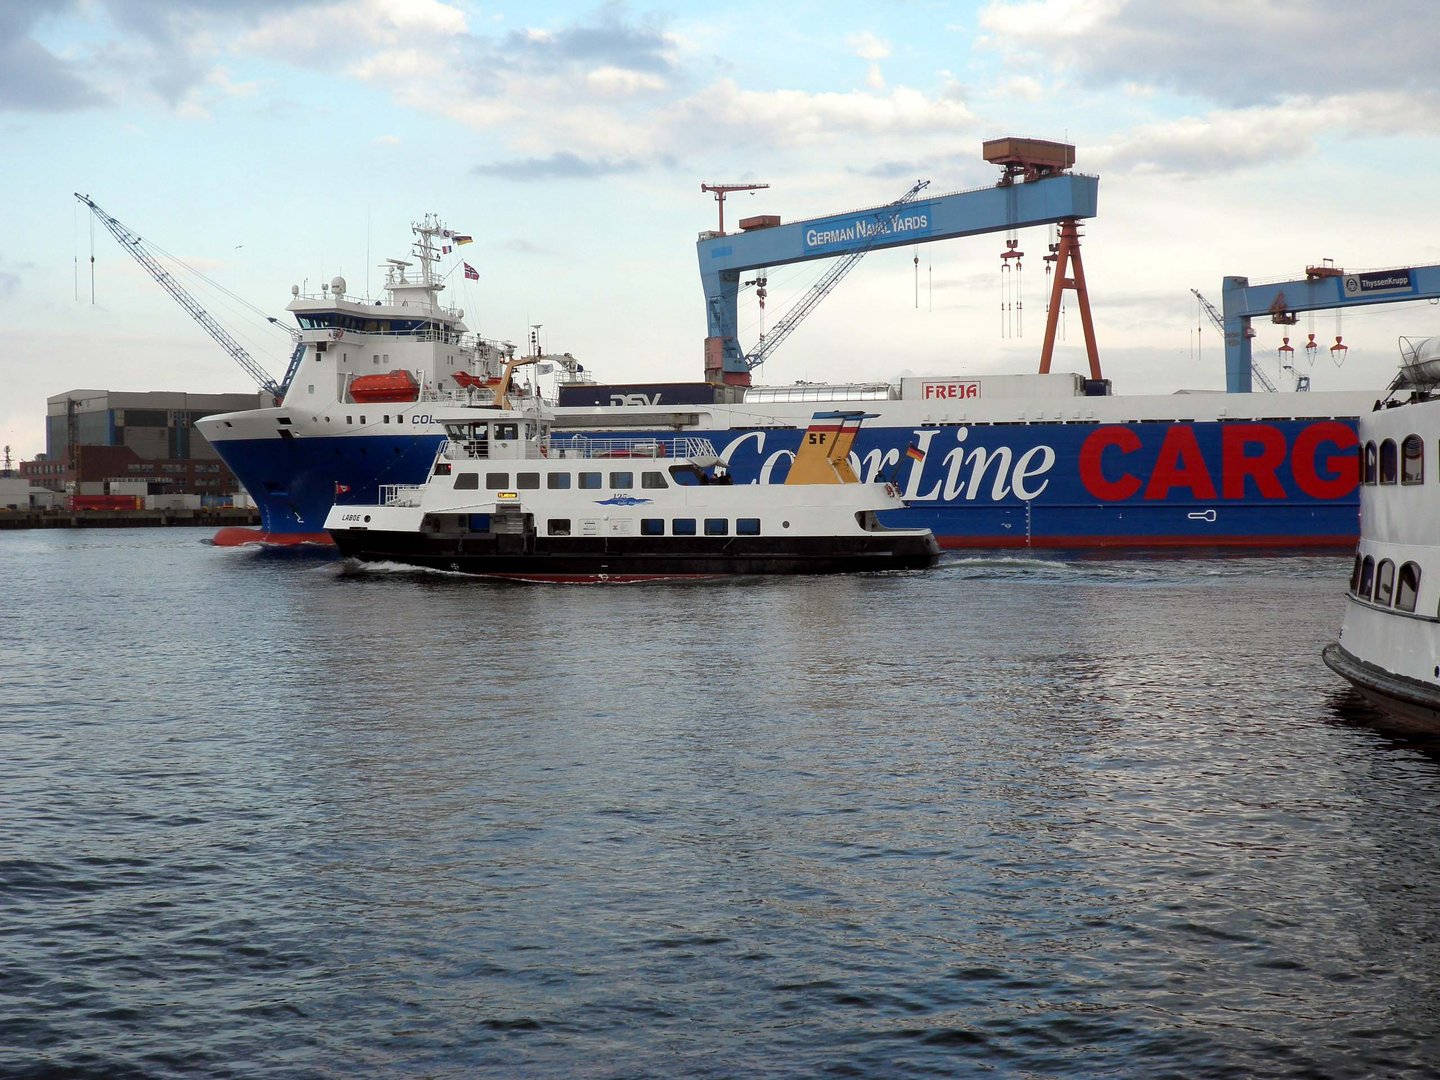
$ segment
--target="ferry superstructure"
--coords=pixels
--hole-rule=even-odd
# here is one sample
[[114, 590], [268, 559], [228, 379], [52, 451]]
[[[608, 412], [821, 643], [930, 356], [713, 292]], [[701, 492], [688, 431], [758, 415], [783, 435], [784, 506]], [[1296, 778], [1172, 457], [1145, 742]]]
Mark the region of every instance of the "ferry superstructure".
[[1357, 470], [1360, 476], [1361, 531], [1348, 588], [1339, 640], [1323, 650], [1324, 662], [1387, 714], [1394, 726], [1440, 734], [1440, 337], [1402, 345], [1408, 357], [1397, 392], [1360, 419]]

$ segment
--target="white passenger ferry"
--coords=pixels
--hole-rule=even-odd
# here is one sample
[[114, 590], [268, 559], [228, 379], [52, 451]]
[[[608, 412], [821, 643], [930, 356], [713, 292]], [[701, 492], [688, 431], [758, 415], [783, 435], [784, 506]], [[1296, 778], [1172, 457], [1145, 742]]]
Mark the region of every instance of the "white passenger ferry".
[[1349, 681], [1399, 727], [1440, 733], [1440, 338], [1428, 338], [1415, 343], [1402, 339], [1403, 367], [1390, 396], [1359, 420], [1361, 534], [1354, 561], [1340, 639], [1323, 650], [1324, 663]]
[[336, 503], [324, 523], [343, 556], [367, 562], [390, 562], [482, 576], [537, 581], [597, 582], [744, 575], [807, 574], [925, 568], [935, 563], [940, 549], [930, 529], [886, 528], [876, 515], [906, 505], [892, 482], [860, 483], [849, 460], [856, 432], [868, 414], [859, 411], [815, 413], [782, 484], [735, 484], [709, 440], [682, 434], [663, 439], [556, 434], [540, 405], [513, 407], [507, 397], [510, 367], [492, 404], [450, 411], [440, 419], [447, 434], [424, 485], [386, 485], [377, 504]]

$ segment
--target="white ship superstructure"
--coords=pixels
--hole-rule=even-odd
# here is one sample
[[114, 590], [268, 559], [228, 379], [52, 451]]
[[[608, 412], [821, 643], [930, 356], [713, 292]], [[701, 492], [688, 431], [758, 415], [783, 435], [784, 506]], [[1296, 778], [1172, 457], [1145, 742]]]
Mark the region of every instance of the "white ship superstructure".
[[1400, 379], [1405, 396], [1393, 395], [1359, 420], [1361, 534], [1355, 556], [1340, 639], [1323, 651], [1326, 663], [1402, 726], [1440, 732], [1440, 337], [1402, 344], [1407, 360]]

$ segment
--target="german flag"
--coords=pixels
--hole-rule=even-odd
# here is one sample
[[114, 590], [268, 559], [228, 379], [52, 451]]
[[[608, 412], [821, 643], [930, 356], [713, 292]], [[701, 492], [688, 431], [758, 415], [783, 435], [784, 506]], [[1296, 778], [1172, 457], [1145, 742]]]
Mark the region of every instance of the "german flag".
[[907, 446], [906, 452], [906, 456], [915, 461], [922, 463], [925, 457], [925, 453], [912, 443]]

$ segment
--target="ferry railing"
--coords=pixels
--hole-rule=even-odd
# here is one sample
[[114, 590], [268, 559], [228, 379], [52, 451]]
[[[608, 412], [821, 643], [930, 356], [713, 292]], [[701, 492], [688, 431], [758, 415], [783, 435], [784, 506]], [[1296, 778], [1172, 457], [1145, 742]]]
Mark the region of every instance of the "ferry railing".
[[[490, 440], [486, 439], [447, 440], [440, 446], [439, 458], [447, 460], [470, 460], [475, 459], [500, 461], [515, 460], [536, 460], [550, 455], [549, 438], [523, 442], [519, 440]], [[498, 455], [490, 452], [495, 441], [503, 443], [503, 449]]]
[[412, 507], [419, 506], [424, 485], [387, 484], [379, 486], [379, 500], [381, 505]]
[[552, 435], [549, 441], [549, 456], [566, 458], [598, 458], [609, 457], [654, 458], [675, 457], [686, 458], [719, 457], [709, 439], [689, 436], [678, 436], [670, 438], [656, 438], [616, 437], [600, 438], [578, 435], [561, 438]]

